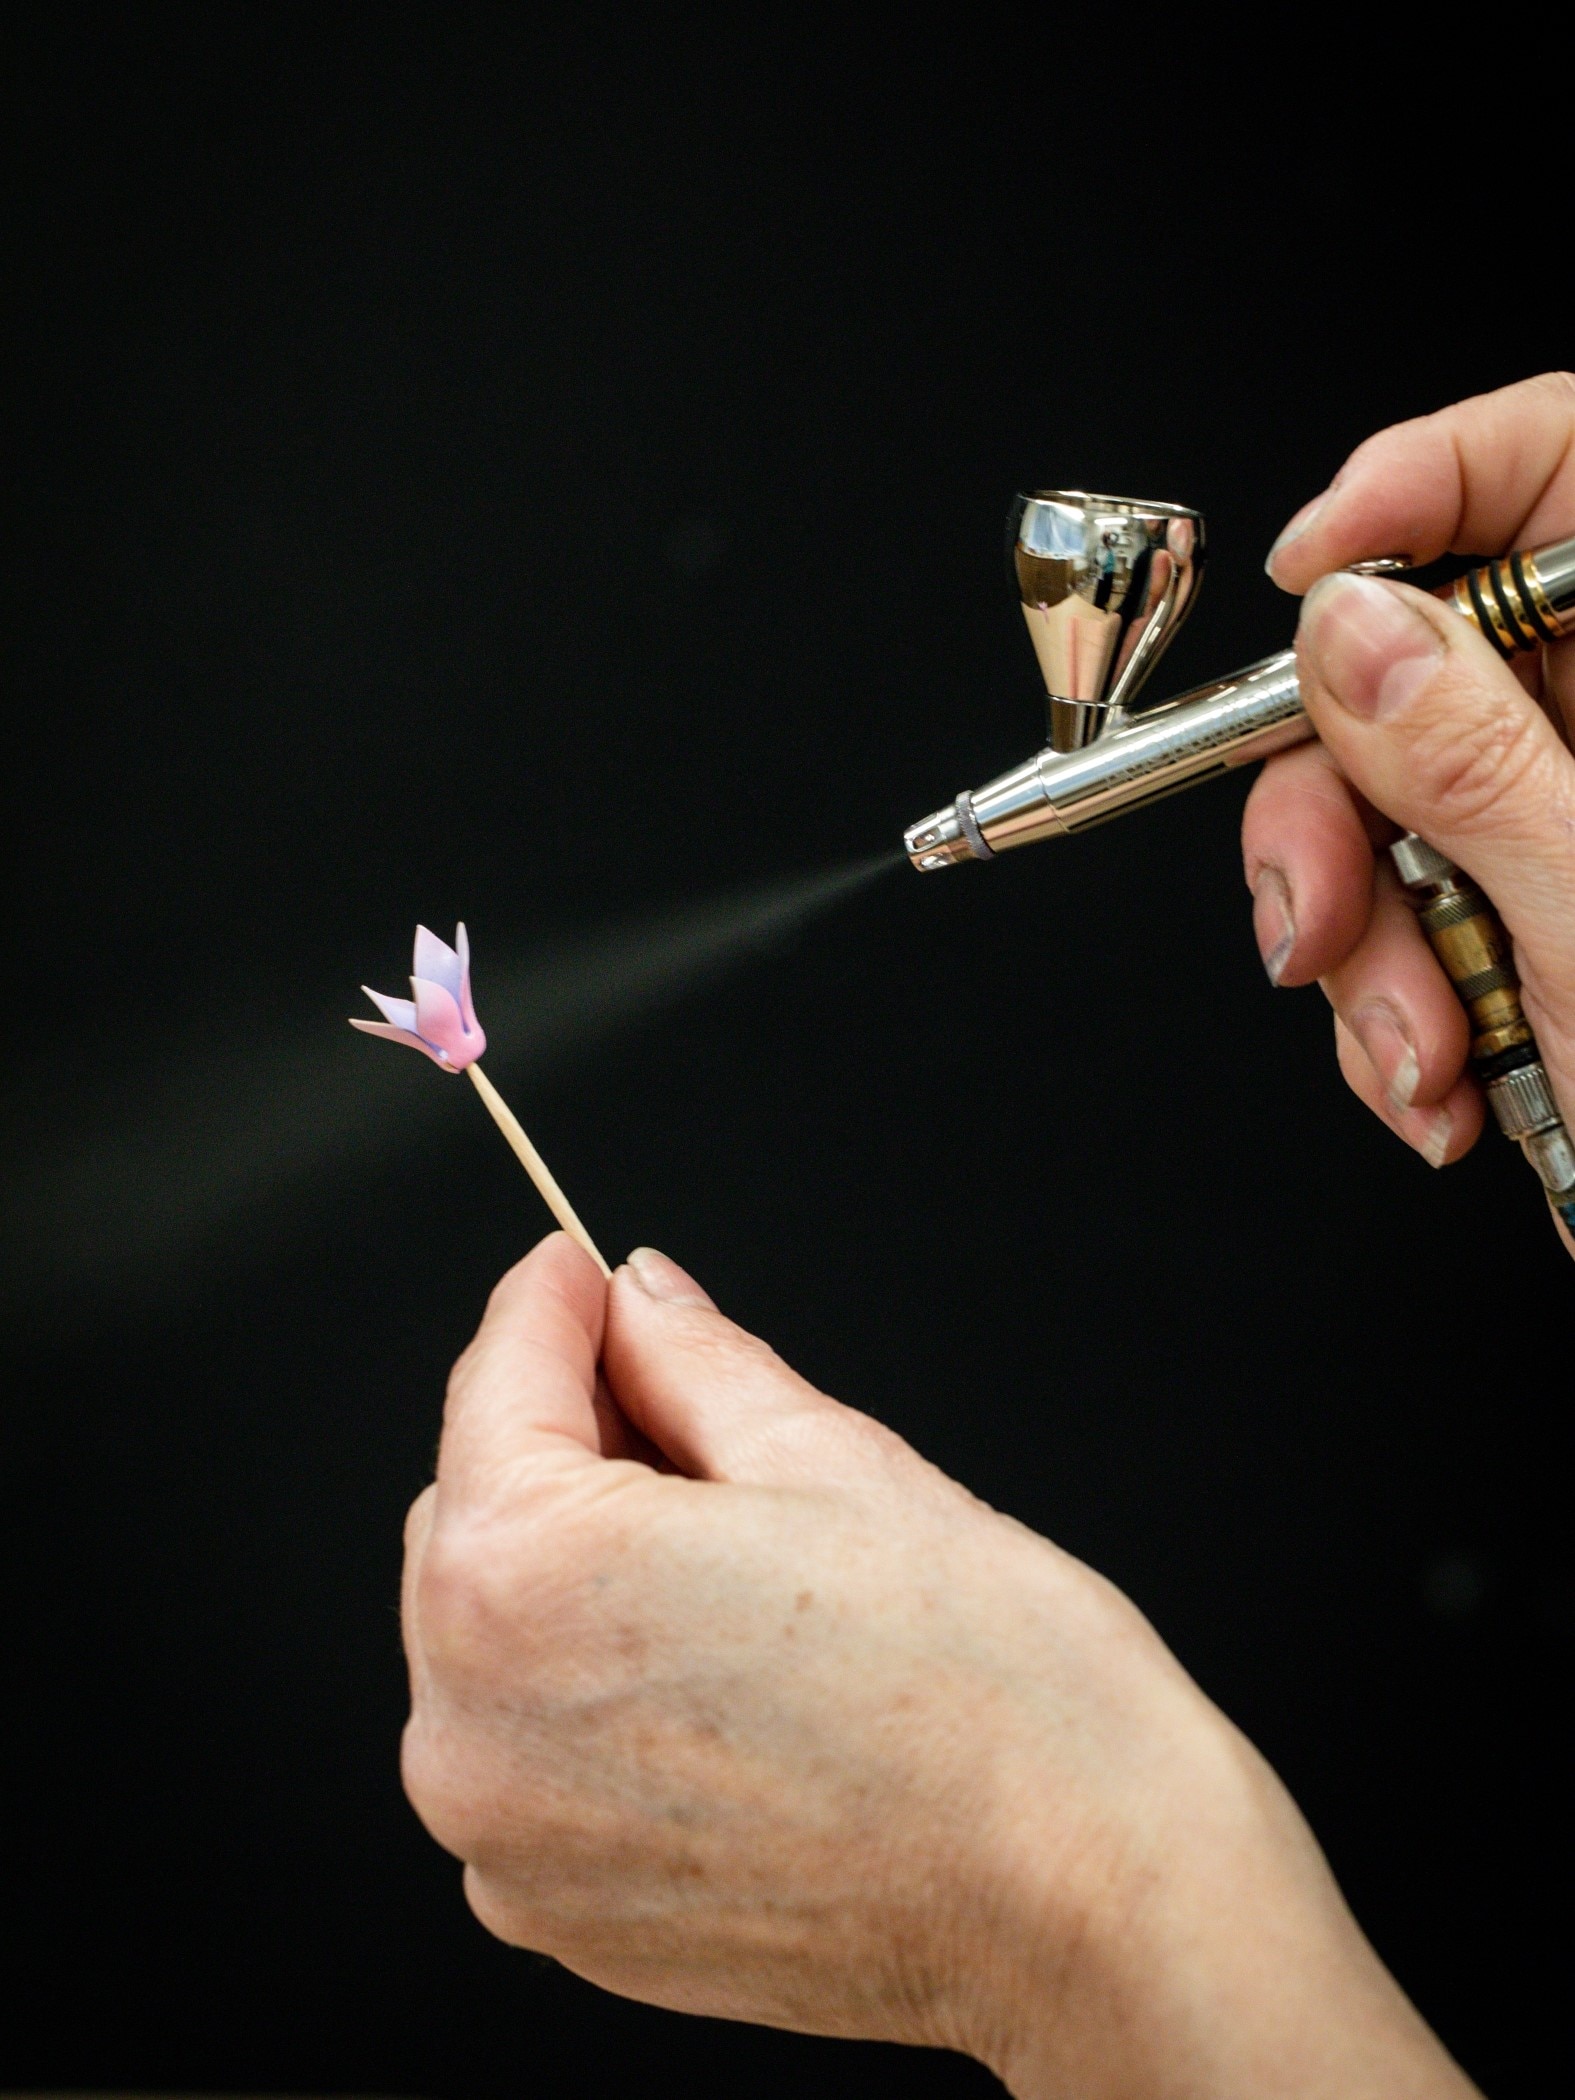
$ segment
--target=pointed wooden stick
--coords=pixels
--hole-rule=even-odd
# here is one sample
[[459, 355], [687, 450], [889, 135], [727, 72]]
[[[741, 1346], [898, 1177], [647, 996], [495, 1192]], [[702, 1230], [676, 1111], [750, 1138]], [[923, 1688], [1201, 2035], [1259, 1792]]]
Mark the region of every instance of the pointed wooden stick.
[[605, 1277], [612, 1272], [556, 1180], [511, 1110], [476, 1061], [465, 1067], [473, 1083], [503, 1135], [535, 1185], [559, 1225], [593, 1259]]

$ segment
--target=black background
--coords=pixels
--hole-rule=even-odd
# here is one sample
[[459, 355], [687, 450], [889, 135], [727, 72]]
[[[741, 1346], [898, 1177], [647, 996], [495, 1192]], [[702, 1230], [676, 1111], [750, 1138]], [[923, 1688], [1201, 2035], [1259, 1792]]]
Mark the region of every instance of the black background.
[[[1533, 212], [1550, 161], [1530, 111], [1486, 124], [1498, 88], [1294, 14], [1256, 45], [1167, 18], [875, 16], [709, 27], [641, 12], [230, 8], [17, 11], [8, 56], [13, 404], [6, 615], [11, 1367], [4, 1404], [4, 1889], [12, 1926], [0, 2082], [498, 2096], [792, 2081], [831, 2094], [985, 2091], [966, 2063], [691, 2021], [623, 2004], [487, 1938], [399, 1793], [398, 1527], [429, 1470], [444, 1374], [496, 1277], [544, 1221], [474, 1099], [344, 1028], [360, 979], [398, 989], [413, 923], [469, 920], [496, 1068], [606, 1248], [662, 1245], [802, 1369], [1118, 1579], [1289, 1779], [1383, 1955], [1475, 2075], [1501, 2096], [1538, 2091], [1554, 2056], [1560, 1948], [1531, 1910], [1556, 1892], [1566, 1797], [1552, 1714], [1575, 1611], [1550, 1455], [1571, 1279], [1523, 1166], [1500, 1144], [1435, 1177], [1343, 1095], [1319, 993], [1270, 993], [1253, 952], [1234, 832], [1242, 787], [1213, 787], [1082, 840], [924, 882], [895, 870], [827, 916], [606, 1023], [578, 1023], [690, 908], [896, 844], [902, 826], [1038, 740], [1038, 683], [999, 556], [1012, 488], [1060, 481], [1191, 501], [1210, 519], [1211, 580], [1161, 680], [1188, 683], [1283, 644], [1293, 613], [1259, 571], [1271, 536], [1367, 431], [1568, 356]], [[566, 1021], [515, 1067], [487, 987], [549, 955], [579, 976]]]

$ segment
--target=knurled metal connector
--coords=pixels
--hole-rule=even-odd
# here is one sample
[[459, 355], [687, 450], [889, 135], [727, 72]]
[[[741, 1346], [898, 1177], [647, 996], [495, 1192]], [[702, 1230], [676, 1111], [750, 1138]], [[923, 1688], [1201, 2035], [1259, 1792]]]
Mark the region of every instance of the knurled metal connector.
[[1563, 1217], [1569, 1205], [1575, 1204], [1575, 1145], [1559, 1111], [1545, 1067], [1539, 1059], [1510, 1071], [1487, 1084], [1486, 1094], [1500, 1131], [1517, 1143], [1539, 1177], [1551, 1201]]
[[1506, 1073], [1489, 1084], [1485, 1091], [1499, 1129], [1508, 1137], [1517, 1141], [1558, 1125], [1561, 1118], [1544, 1065], [1539, 1060]]
[[1394, 869], [1417, 907], [1419, 924], [1467, 1012], [1471, 1029], [1470, 1056], [1500, 1131], [1519, 1146], [1560, 1218], [1575, 1233], [1575, 1141], [1563, 1120], [1521, 1004], [1511, 942], [1485, 896], [1462, 870], [1415, 833], [1401, 837], [1388, 849]]
[[1415, 833], [1408, 833], [1390, 845], [1390, 856], [1401, 881], [1407, 888], [1458, 883], [1463, 880], [1456, 865]]
[[[1559, 1207], [1575, 1206], [1575, 1143], [1561, 1121], [1521, 1141], [1524, 1154], [1536, 1172], [1551, 1200]], [[1575, 1230], [1575, 1219], [1566, 1220]]]

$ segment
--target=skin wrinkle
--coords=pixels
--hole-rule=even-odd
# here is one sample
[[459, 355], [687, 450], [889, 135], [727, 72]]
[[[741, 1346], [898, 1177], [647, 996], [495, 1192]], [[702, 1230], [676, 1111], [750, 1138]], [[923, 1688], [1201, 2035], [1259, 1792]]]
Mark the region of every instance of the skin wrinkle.
[[[873, 1805], [876, 1800], [876, 1795], [874, 1795], [874, 1789], [869, 1789], [869, 1799]], [[779, 1909], [780, 1912], [782, 1908], [766, 1900], [766, 1906], [770, 1909]]]
[[[1134, 2027], [1150, 1973], [1196, 1930], [1193, 1890], [1212, 1911], [1212, 1828], [1270, 1845], [1272, 1882], [1295, 1916], [1293, 1963], [1341, 1934], [1339, 1902], [1289, 1803], [1265, 1820], [1246, 1753], [1141, 1617], [1109, 1583], [950, 1483], [894, 1436], [811, 1389], [712, 1311], [658, 1304], [615, 1276], [604, 1373], [613, 1405], [637, 1379], [646, 1426], [736, 1470], [736, 1443], [764, 1476], [741, 1482], [682, 1478], [603, 1458], [584, 1341], [554, 1329], [567, 1302], [589, 1334], [600, 1319], [601, 1284], [530, 1297], [535, 1268], [567, 1276], [587, 1258], [556, 1234], [525, 1263], [487, 1322], [524, 1325], [545, 1348], [479, 1345], [447, 1434], [472, 1447], [411, 1526], [421, 1556], [409, 1580], [414, 1710], [403, 1750], [408, 1790], [437, 1837], [462, 1857], [475, 1913], [501, 1938], [544, 1951], [600, 1985], [674, 2007], [809, 2029], [955, 2047], [1021, 2071], [1037, 2099], [1128, 2100], [1144, 2043]], [[577, 1434], [582, 1471], [639, 1482], [639, 1492], [589, 1496], [566, 1466]], [[512, 1514], [475, 1454], [515, 1484]], [[562, 1373], [581, 1365], [578, 1431]], [[542, 1440], [531, 1420], [533, 1390], [555, 1434]]]
[[[1551, 391], [1564, 394], [1567, 419], [1564, 439], [1556, 457], [1541, 475], [1539, 491], [1508, 530], [1508, 541], [1543, 536], [1533, 530], [1538, 513], [1549, 492], [1575, 459], [1575, 379], [1565, 371], [1539, 375], [1524, 383], [1528, 391]], [[1456, 475], [1455, 521], [1448, 544], [1449, 553], [1466, 554], [1483, 551], [1471, 530], [1471, 489], [1475, 478], [1463, 448], [1462, 417], [1480, 403], [1494, 402], [1496, 397], [1489, 394], [1422, 420], [1446, 428]]]
[[[1309, 743], [1263, 770], [1249, 793], [1242, 829], [1244, 869], [1255, 898], [1259, 873], [1276, 865], [1293, 891], [1296, 942], [1281, 970], [1279, 982], [1287, 988], [1312, 982], [1359, 939], [1373, 905], [1374, 871], [1373, 849], [1392, 839], [1397, 828], [1354, 795], [1323, 743]], [[1286, 854], [1286, 813], [1295, 813], [1297, 853]], [[1315, 840], [1319, 853], [1311, 859], [1304, 846]], [[1282, 858], [1295, 861], [1295, 874], [1281, 865]], [[1254, 910], [1254, 931], [1262, 942]]]
[[[1549, 392], [1562, 397], [1566, 420], [1564, 441], [1557, 458], [1544, 478], [1542, 488], [1509, 537], [1541, 540], [1545, 535], [1538, 527], [1538, 520], [1553, 491], [1567, 474], [1575, 480], [1575, 375], [1565, 369], [1538, 376], [1527, 383], [1532, 390]], [[1456, 462], [1463, 490], [1469, 480], [1469, 467], [1461, 452], [1457, 433], [1455, 445]], [[1566, 528], [1562, 523], [1547, 528], [1561, 536]]]
[[1417, 793], [1436, 814], [1440, 827], [1451, 836], [1516, 838], [1523, 833], [1528, 807], [1556, 805], [1562, 783], [1548, 762], [1552, 756], [1539, 714], [1507, 705], [1501, 696], [1489, 709], [1467, 712], [1459, 703], [1459, 688], [1467, 682], [1452, 665], [1431, 681], [1410, 707], [1411, 748], [1418, 773]]
[[[1575, 887], [1575, 774], [1569, 763], [1571, 718], [1575, 713], [1575, 642], [1565, 641], [1511, 665], [1513, 684], [1502, 676], [1499, 659], [1430, 602], [1417, 608], [1449, 648], [1447, 670], [1409, 710], [1405, 724], [1367, 740], [1334, 720], [1325, 729], [1331, 757], [1344, 751], [1378, 796], [1459, 861], [1494, 897], [1511, 937], [1525, 989], [1525, 1005], [1561, 1103], [1572, 1091], [1575, 964], [1569, 957], [1569, 895]], [[1555, 372], [1381, 433], [1353, 452], [1305, 535], [1277, 552], [1273, 572], [1285, 585], [1305, 590], [1319, 573], [1396, 545], [1404, 523], [1422, 520], [1410, 550], [1425, 557], [1445, 549], [1476, 553], [1563, 536], [1575, 519], [1575, 377]], [[1416, 1100], [1448, 1111], [1448, 1157], [1468, 1150], [1483, 1122], [1484, 1102], [1464, 1066], [1458, 1004], [1418, 930], [1397, 924], [1394, 945], [1368, 948], [1366, 934], [1340, 929], [1341, 910], [1325, 887], [1355, 843], [1351, 820], [1318, 816], [1326, 783], [1344, 779], [1341, 769], [1294, 753], [1270, 762], [1248, 800], [1243, 858], [1283, 865], [1297, 900], [1297, 947], [1282, 976], [1291, 983], [1318, 971], [1343, 1013], [1355, 1013], [1354, 1001], [1384, 994], [1409, 1015], [1423, 1077]], [[1414, 1110], [1396, 1114], [1365, 1057], [1343, 1027], [1337, 1037], [1341, 1067], [1357, 1095], [1422, 1152], [1437, 1157], [1438, 1125]], [[1366, 818], [1365, 798], [1346, 786], [1351, 811]], [[1396, 735], [1404, 734], [1405, 770], [1400, 771]], [[1529, 691], [1536, 712], [1518, 703]]]
[[[1404, 423], [1368, 438], [1354, 450], [1330, 484], [1330, 502], [1276, 564], [1306, 578], [1288, 587], [1305, 590], [1315, 575], [1376, 554], [1404, 552], [1427, 562], [1447, 552], [1482, 555], [1510, 544], [1562, 536], [1575, 503], [1575, 467], [1575, 386], [1569, 374], [1554, 372]], [[1544, 395], [1554, 397], [1556, 435], [1545, 444], [1533, 438], [1535, 493], [1506, 513], [1498, 490], [1525, 477], [1517, 462], [1525, 449], [1523, 404]], [[1380, 537], [1410, 539], [1410, 546], [1353, 544], [1330, 531], [1358, 492], [1379, 497], [1388, 518]], [[1391, 498], [1400, 491], [1415, 508], [1411, 524], [1388, 514]], [[1473, 439], [1492, 465], [1489, 488], [1469, 455]], [[1334, 550], [1307, 567], [1311, 551], [1328, 539]], [[1482, 513], [1495, 511], [1491, 525]]]

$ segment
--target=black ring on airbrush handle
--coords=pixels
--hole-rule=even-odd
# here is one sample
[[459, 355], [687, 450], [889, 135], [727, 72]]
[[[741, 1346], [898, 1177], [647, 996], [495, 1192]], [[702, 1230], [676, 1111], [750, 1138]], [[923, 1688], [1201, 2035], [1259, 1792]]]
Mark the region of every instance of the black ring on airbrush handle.
[[1539, 1061], [1540, 1053], [1534, 1043], [1516, 1045], [1479, 1061], [1473, 1061], [1473, 1071], [1479, 1082], [1485, 1085], [1514, 1071]]
[[1514, 652], [1513, 644], [1503, 638], [1483, 596], [1480, 571], [1471, 571], [1466, 578], [1467, 588], [1475, 611], [1478, 630], [1501, 659], [1507, 660]]
[[1488, 569], [1489, 584], [1502, 616], [1520, 650], [1535, 648], [1539, 639], [1535, 631], [1528, 631], [1528, 620], [1517, 612], [1511, 601], [1505, 580], [1505, 564], [1495, 561]]
[[965, 790], [957, 796], [954, 805], [960, 830], [975, 857], [984, 860], [995, 857], [995, 850], [987, 841], [973, 811], [970, 791]]
[[1521, 552], [1515, 550], [1509, 557], [1510, 567], [1525, 606], [1527, 619], [1543, 641], [1552, 642], [1562, 638], [1557, 629], [1551, 627], [1537, 605], [1536, 595], [1526, 574]]

